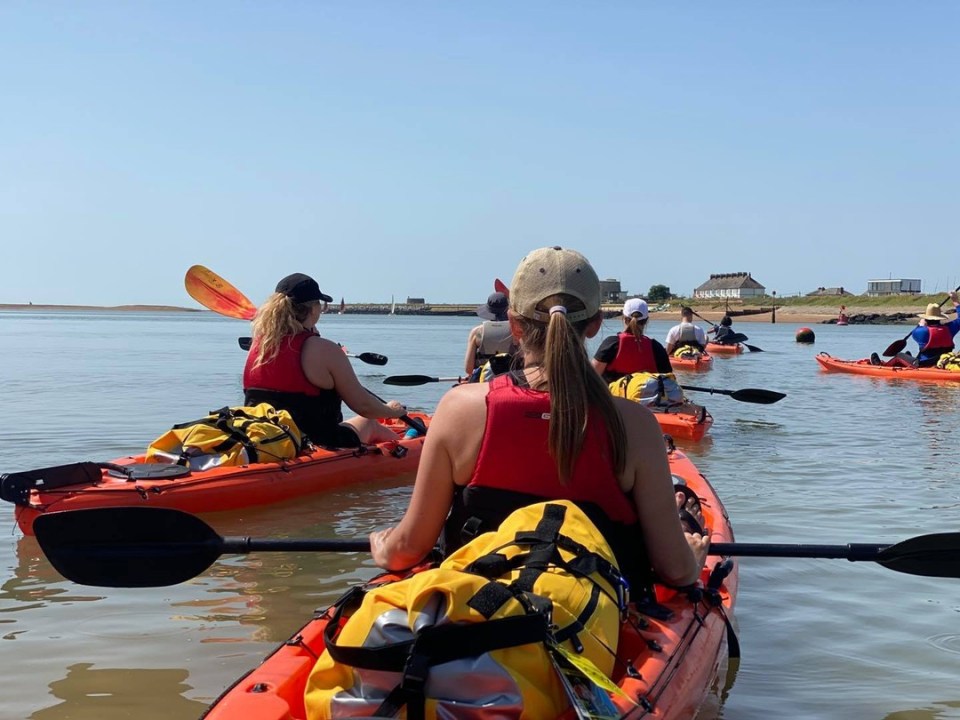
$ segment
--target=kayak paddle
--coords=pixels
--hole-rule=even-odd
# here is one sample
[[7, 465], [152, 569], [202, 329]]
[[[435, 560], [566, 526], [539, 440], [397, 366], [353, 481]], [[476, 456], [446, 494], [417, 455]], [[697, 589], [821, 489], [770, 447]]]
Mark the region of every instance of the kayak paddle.
[[[387, 364], [388, 358], [382, 354], [369, 352], [365, 352], [358, 354], [349, 353], [345, 349], [344, 353], [349, 357], [358, 359], [367, 364], [383, 366]], [[248, 352], [252, 344], [252, 337], [238, 337], [238, 343], [240, 348]]]
[[[903, 339], [896, 341], [889, 345], [883, 353], [883, 356], [887, 357], [891, 357], [895, 356], [904, 350], [908, 341], [912, 334], [913, 330], [911, 330]], [[938, 304], [938, 307], [942, 306], [949, 298], [949, 295]], [[954, 292], [960, 292], [960, 286], [957, 286], [954, 290]]]
[[680, 386], [685, 390], [700, 392], [707, 392], [713, 394], [727, 395], [736, 400], [743, 402], [759, 404], [773, 404], [787, 396], [783, 393], [762, 389], [748, 388], [735, 391], [684, 385]]
[[189, 295], [203, 306], [221, 315], [243, 320], [252, 320], [256, 313], [256, 308], [248, 298], [230, 283], [211, 270], [201, 265], [195, 265], [189, 268], [185, 276], [185, 287]]
[[[191, 579], [208, 568], [223, 554], [243, 554], [251, 552], [369, 552], [368, 539], [262, 539], [246, 537], [222, 537], [199, 518], [179, 510], [164, 508], [135, 506], [78, 510], [43, 514], [36, 518], [34, 528], [40, 546], [55, 569], [66, 578], [79, 584], [107, 587], [156, 587], [172, 585]], [[815, 545], [794, 544], [718, 543], [711, 545], [709, 555], [724, 556], [841, 559], [874, 562], [894, 571], [922, 576], [960, 578], [960, 532], [920, 535], [892, 545], [879, 544]]]
[[416, 386], [434, 382], [461, 382], [467, 379], [462, 377], [435, 377], [424, 375], [395, 375], [384, 378], [383, 383], [388, 385], [409, 386]]
[[[732, 344], [743, 344], [751, 352], [765, 352], [757, 346], [751, 345], [745, 342], [748, 338], [747, 336], [742, 333], [735, 333], [725, 338]], [[694, 315], [703, 321], [710, 324], [714, 327], [718, 327], [713, 323], [702, 316], [690, 307], [690, 309], [693, 315]]]
[[[729, 396], [738, 401], [759, 404], [770, 404], [775, 403], [784, 398], [786, 394], [769, 390], [750, 388], [735, 391], [701, 387], [680, 385], [685, 390], [704, 392]], [[436, 382], [460, 382], [465, 378], [453, 377], [435, 377], [424, 375], [395, 375], [384, 378], [383, 383], [388, 385], [413, 386]]]

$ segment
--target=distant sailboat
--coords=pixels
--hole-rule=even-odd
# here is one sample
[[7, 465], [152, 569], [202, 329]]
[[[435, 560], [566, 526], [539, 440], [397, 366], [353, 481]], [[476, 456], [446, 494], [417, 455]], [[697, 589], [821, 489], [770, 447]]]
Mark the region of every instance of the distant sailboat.
[[339, 314], [341, 315], [345, 313], [345, 304], [344, 299], [342, 296], [338, 315]]
[[395, 315], [396, 313], [396, 305], [394, 300], [394, 296], [391, 296], [391, 304], [390, 315]]

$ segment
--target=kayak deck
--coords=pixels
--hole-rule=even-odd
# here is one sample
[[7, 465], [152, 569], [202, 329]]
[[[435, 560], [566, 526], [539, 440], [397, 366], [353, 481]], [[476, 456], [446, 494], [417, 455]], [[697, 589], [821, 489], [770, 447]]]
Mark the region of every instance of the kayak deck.
[[[622, 718], [693, 718], [709, 691], [722, 663], [726, 660], [727, 628], [726, 619], [734, 608], [739, 576], [734, 560], [710, 556], [701, 574], [700, 588], [690, 593], [658, 586], [656, 608], [631, 606], [630, 617], [621, 627], [617, 656], [631, 663], [638, 673], [625, 676], [626, 662], [616, 664], [621, 676], [614, 679], [631, 700], [616, 699]], [[332, 610], [318, 611], [313, 618], [260, 664], [225, 691], [202, 716], [208, 720], [305, 720], [304, 691], [308, 676], [324, 647], [323, 633]], [[712, 542], [733, 542], [733, 534], [726, 511], [712, 486], [683, 453], [672, 449], [669, 454], [674, 481], [687, 484], [700, 498], [706, 527], [710, 528]], [[396, 575], [384, 574], [379, 581], [397, 579]], [[713, 573], [718, 577], [711, 588], [710, 578]]]
[[828, 353], [822, 352], [814, 356], [822, 369], [828, 372], [835, 372], [862, 375], [889, 379], [893, 378], [924, 381], [947, 382], [960, 382], [960, 372], [937, 368], [895, 367], [883, 365], [873, 365], [869, 359], [851, 360], [844, 360], [832, 357]]
[[685, 404], [666, 408], [651, 408], [651, 409], [663, 432], [675, 438], [697, 441], [702, 439], [713, 423], [713, 416], [702, 406], [683, 403]]
[[686, 356], [676, 356], [669, 358], [674, 369], [698, 371], [706, 371], [711, 369], [713, 365], [713, 358], [709, 353], [697, 354]]
[[739, 343], [733, 344], [725, 344], [712, 342], [708, 342], [706, 348], [707, 351], [711, 354], [740, 354], [744, 352], [743, 345]]
[[[416, 472], [424, 437], [406, 438], [407, 426], [399, 419], [380, 421], [397, 434], [397, 440], [350, 449], [315, 449], [310, 453], [280, 462], [221, 467], [200, 471], [189, 471], [179, 477], [129, 479], [122, 474], [123, 469], [144, 463], [144, 456], [130, 456], [105, 463], [100, 467], [93, 463], [79, 463], [75, 466], [64, 466], [65, 474], [82, 465], [85, 472], [77, 472], [77, 482], [44, 483], [42, 478], [24, 489], [16, 490], [18, 472], [0, 476], [0, 494], [15, 505], [15, 517], [20, 528], [26, 535], [33, 535], [33, 521], [42, 513], [90, 508], [146, 505], [178, 509], [198, 514], [265, 505], [357, 483]], [[430, 415], [410, 413], [429, 427]], [[180, 467], [150, 464], [158, 469]], [[32, 471], [20, 475], [44, 473]]]

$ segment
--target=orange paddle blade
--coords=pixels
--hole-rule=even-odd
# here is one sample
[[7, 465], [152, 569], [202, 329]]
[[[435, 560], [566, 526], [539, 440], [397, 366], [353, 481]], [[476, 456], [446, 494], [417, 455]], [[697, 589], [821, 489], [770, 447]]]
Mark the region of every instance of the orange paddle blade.
[[211, 270], [201, 265], [195, 265], [190, 267], [185, 276], [185, 287], [188, 293], [192, 298], [205, 307], [219, 314], [237, 319], [252, 320], [256, 313], [256, 308], [247, 297], [231, 284]]

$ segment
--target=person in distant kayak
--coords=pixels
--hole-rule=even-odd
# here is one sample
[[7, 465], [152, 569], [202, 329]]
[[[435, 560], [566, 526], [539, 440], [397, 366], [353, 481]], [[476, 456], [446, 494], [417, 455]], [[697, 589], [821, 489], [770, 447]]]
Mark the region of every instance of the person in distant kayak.
[[466, 376], [472, 376], [479, 367], [497, 357], [500, 365], [509, 365], [510, 358], [517, 351], [517, 346], [511, 334], [507, 317], [508, 301], [507, 294], [500, 292], [494, 292], [488, 298], [486, 304], [478, 307], [476, 314], [485, 321], [472, 329], [468, 337], [464, 366]]
[[666, 339], [666, 350], [671, 356], [678, 347], [690, 347], [696, 350], [703, 351], [707, 342], [706, 335], [702, 329], [693, 323], [693, 313], [691, 308], [684, 306], [681, 310], [681, 322], [669, 330]]
[[[915, 360], [904, 352], [884, 363], [875, 352], [871, 356], [871, 363], [876, 364], [884, 364], [889, 366], [932, 367], [936, 365], [941, 355], [953, 352], [955, 335], [960, 331], [960, 313], [952, 320], [943, 312], [939, 304], [929, 303], [924, 313], [918, 315], [922, 322], [911, 332], [911, 338], [920, 346], [918, 355]], [[960, 308], [960, 299], [955, 291], [950, 291], [949, 298], [956, 308]]]
[[672, 373], [673, 369], [667, 352], [658, 341], [643, 334], [649, 317], [648, 303], [639, 298], [630, 298], [625, 302], [622, 313], [625, 329], [616, 335], [605, 338], [594, 355], [592, 365], [608, 384], [626, 375], [637, 372], [656, 373]]
[[841, 305], [838, 316], [837, 321], [839, 323], [844, 323], [844, 324], [848, 322], [848, 317], [846, 313], [846, 309], [845, 305]]
[[[341, 347], [318, 335], [316, 328], [321, 312], [321, 301], [329, 302], [333, 299], [321, 291], [316, 281], [304, 274], [296, 273], [281, 279], [274, 292], [258, 310], [253, 321], [253, 341], [246, 360], [243, 377], [245, 404], [252, 405], [265, 402], [290, 412], [299, 429], [318, 445], [343, 448], [358, 447], [362, 444], [398, 439], [396, 434], [378, 423], [375, 418], [397, 418], [407, 413], [405, 407], [397, 401], [381, 402], [361, 385]], [[345, 403], [360, 416], [343, 421], [341, 402]]]
[[684, 531], [677, 510], [687, 509], [684, 494], [674, 492], [662, 434], [653, 414], [636, 403], [612, 397], [606, 384], [592, 368], [583, 341], [596, 335], [602, 323], [599, 278], [585, 257], [574, 250], [550, 247], [533, 251], [523, 258], [511, 282], [509, 316], [510, 329], [520, 345], [525, 367], [481, 384], [462, 384], [448, 391], [439, 403], [425, 442], [409, 507], [397, 526], [370, 534], [372, 558], [382, 568], [397, 570], [414, 566], [430, 552], [442, 531], [444, 548], [449, 552], [463, 544], [464, 536], [496, 528], [514, 509], [549, 499], [570, 499], [581, 505], [613, 548], [622, 572], [629, 577], [635, 596], [649, 585], [651, 567], [662, 581], [676, 586], [692, 583], [698, 576], [708, 549], [710, 535]]
[[729, 315], [725, 315], [720, 321], [719, 325], [715, 325], [707, 332], [715, 334], [714, 341], [719, 344], [737, 344], [736, 342], [732, 342], [728, 339], [736, 334], [732, 329], [732, 320]]

